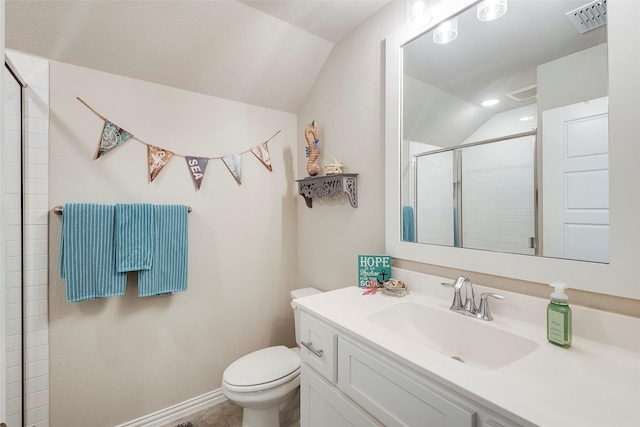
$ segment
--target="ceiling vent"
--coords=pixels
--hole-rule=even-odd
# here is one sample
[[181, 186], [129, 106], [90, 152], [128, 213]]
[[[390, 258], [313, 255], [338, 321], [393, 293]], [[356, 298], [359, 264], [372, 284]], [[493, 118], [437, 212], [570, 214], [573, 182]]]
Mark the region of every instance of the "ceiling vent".
[[584, 33], [604, 25], [607, 23], [607, 0], [597, 0], [565, 14], [580, 33]]
[[537, 96], [537, 85], [533, 85], [525, 87], [513, 91], [506, 94], [508, 97], [517, 101], [524, 101], [533, 98]]

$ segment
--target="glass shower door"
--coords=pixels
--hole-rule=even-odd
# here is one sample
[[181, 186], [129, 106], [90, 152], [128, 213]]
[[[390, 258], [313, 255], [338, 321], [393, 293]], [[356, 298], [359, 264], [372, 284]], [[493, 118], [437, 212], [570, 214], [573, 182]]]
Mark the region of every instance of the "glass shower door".
[[512, 253], [534, 255], [535, 249], [532, 243], [535, 239], [535, 135], [528, 135], [462, 148], [461, 174], [462, 184], [462, 247]]
[[454, 151], [443, 151], [445, 152], [427, 153], [417, 156], [416, 163], [416, 242], [438, 245], [456, 246], [455, 225], [456, 210], [454, 200], [453, 186], [454, 166]]

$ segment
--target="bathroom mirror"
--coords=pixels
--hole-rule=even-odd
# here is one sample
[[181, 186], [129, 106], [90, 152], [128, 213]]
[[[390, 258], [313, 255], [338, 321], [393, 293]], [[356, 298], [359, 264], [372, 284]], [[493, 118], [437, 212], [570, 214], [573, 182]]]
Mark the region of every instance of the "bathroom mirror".
[[[465, 10], [402, 46], [402, 173], [403, 239], [413, 242], [599, 262], [609, 262], [607, 28], [605, 18], [588, 27], [576, 27], [565, 14], [584, 6], [584, 1], [568, 0], [542, 1], [490, 1], [507, 6], [503, 15], [490, 21], [480, 21], [481, 3]], [[444, 25], [456, 25], [450, 32], [456, 37], [447, 44], [438, 39]], [[448, 151], [454, 162], [442, 163], [441, 156]]]
[[[386, 242], [388, 254], [397, 258], [544, 283], [562, 280], [579, 289], [640, 299], [640, 286], [634, 284], [633, 277], [640, 273], [639, 264], [630, 253], [640, 240], [640, 207], [625, 189], [640, 182], [634, 159], [638, 159], [638, 150], [632, 142], [637, 134], [632, 112], [639, 112], [635, 82], [640, 66], [635, 59], [631, 35], [640, 33], [630, 16], [639, 11], [635, 2], [608, 0], [608, 22], [602, 35], [590, 30], [586, 37], [598, 40], [581, 50], [600, 49], [597, 67], [582, 66], [566, 71], [561, 67], [533, 64], [514, 74], [512, 65], [511, 83], [517, 83], [511, 92], [516, 92], [515, 97], [526, 97], [526, 89], [532, 89], [526, 78], [533, 68], [538, 99], [524, 106], [507, 108], [501, 115], [496, 107], [480, 119], [472, 119], [470, 111], [449, 122], [448, 104], [472, 104], [467, 110], [479, 110], [478, 101], [487, 95], [506, 94], [505, 88], [485, 83], [476, 88], [476, 98], [465, 100], [469, 88], [464, 79], [480, 82], [482, 73], [491, 68], [493, 78], [496, 74], [494, 63], [508, 64], [504, 49], [485, 54], [484, 59], [474, 66], [464, 65], [456, 55], [443, 54], [444, 50], [463, 40], [466, 19], [475, 19], [476, 2], [468, 0], [435, 3], [430, 9], [433, 19], [429, 27], [418, 30], [406, 27], [386, 38]], [[535, 133], [535, 157], [543, 156], [544, 133], [546, 112], [572, 104], [597, 104], [606, 110], [597, 117], [609, 117], [603, 134], [608, 141], [608, 153], [601, 157], [601, 146], [587, 154], [593, 157], [600, 156], [598, 169], [605, 160], [608, 178], [586, 187], [609, 192], [586, 206], [608, 207], [609, 233], [600, 233], [601, 242], [593, 247], [604, 256], [596, 262], [587, 258], [561, 259], [570, 258], [558, 253], [542, 256], [521, 255], [498, 250], [480, 250], [412, 242], [402, 219], [407, 216], [406, 206], [415, 207], [409, 193], [415, 194], [415, 182], [409, 172], [410, 161], [417, 159], [415, 155], [448, 146], [465, 147], [465, 143], [488, 142], [518, 135], [525, 130], [520, 124], [520, 117], [534, 116]], [[443, 62], [446, 76], [434, 77], [448, 80], [447, 85], [438, 87], [415, 82], [415, 75], [406, 76], [405, 68], [415, 55], [409, 51], [420, 43], [433, 44], [433, 29], [456, 15], [458, 19], [458, 38], [451, 43], [435, 46], [441, 53], [425, 53], [422, 60], [437, 70]], [[595, 91], [574, 102], [565, 102], [559, 98], [574, 92], [567, 84], [586, 78], [591, 81], [591, 72], [608, 74], [608, 82], [598, 83]], [[526, 3], [541, 7], [548, 3], [565, 3], [566, 12], [587, 4], [579, 1], [551, 2], [510, 0], [507, 14], [496, 21], [481, 24], [496, 24]], [[524, 56], [548, 28], [542, 25], [529, 34], [530, 42], [523, 45], [519, 54], [514, 54], [518, 66], [527, 61]], [[538, 245], [545, 227], [544, 204], [540, 197], [534, 219], [536, 227], [534, 246]], [[505, 130], [485, 132], [481, 125], [499, 115], [512, 125]], [[536, 158], [535, 185], [550, 188], [563, 186], [544, 183], [544, 159]], [[471, 34], [476, 49], [484, 51], [487, 31], [487, 26]], [[402, 95], [408, 92], [419, 95], [419, 110]], [[425, 150], [409, 146], [406, 140], [436, 146]], [[582, 135], [603, 132], [587, 125]], [[527, 20], [521, 16], [515, 27], [523, 28]], [[540, 78], [556, 80], [550, 85], [541, 85]], [[449, 102], [435, 96], [446, 90]], [[550, 63], [572, 54], [561, 52]], [[580, 35], [563, 14], [562, 17], [573, 31]], [[546, 47], [549, 51], [558, 48], [555, 43]], [[509, 38], [504, 28], [500, 32], [503, 38]], [[587, 86], [581, 85], [580, 90], [592, 91]], [[608, 249], [602, 246], [608, 240]]]

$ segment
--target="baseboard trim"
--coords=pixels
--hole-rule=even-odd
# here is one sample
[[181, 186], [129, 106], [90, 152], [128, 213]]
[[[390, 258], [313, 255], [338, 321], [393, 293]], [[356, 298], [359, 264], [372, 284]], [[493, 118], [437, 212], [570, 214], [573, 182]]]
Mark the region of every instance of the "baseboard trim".
[[156, 412], [144, 416], [117, 426], [115, 427], [158, 427], [187, 416], [204, 409], [226, 401], [226, 397], [222, 393], [221, 389], [217, 389]]

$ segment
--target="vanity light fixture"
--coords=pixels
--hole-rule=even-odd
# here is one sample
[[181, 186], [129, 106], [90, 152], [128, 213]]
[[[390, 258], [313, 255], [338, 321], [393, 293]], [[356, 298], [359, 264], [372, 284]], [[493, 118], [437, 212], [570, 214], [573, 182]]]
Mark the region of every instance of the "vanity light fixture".
[[507, 0], [483, 0], [478, 4], [477, 9], [477, 18], [481, 21], [486, 22], [495, 20], [501, 17], [506, 13], [507, 9]]
[[428, 11], [428, 5], [426, 0], [407, 0], [406, 4], [407, 20], [408, 24], [415, 28], [420, 28], [425, 26], [429, 24], [432, 20], [432, 15]]
[[452, 42], [457, 37], [458, 33], [458, 23], [457, 16], [453, 18], [443, 22], [434, 29], [433, 34], [433, 42], [437, 44], [444, 44]]
[[491, 99], [488, 99], [481, 102], [481, 105], [484, 107], [490, 107], [495, 105], [499, 103], [500, 101], [499, 99], [495, 98]]

